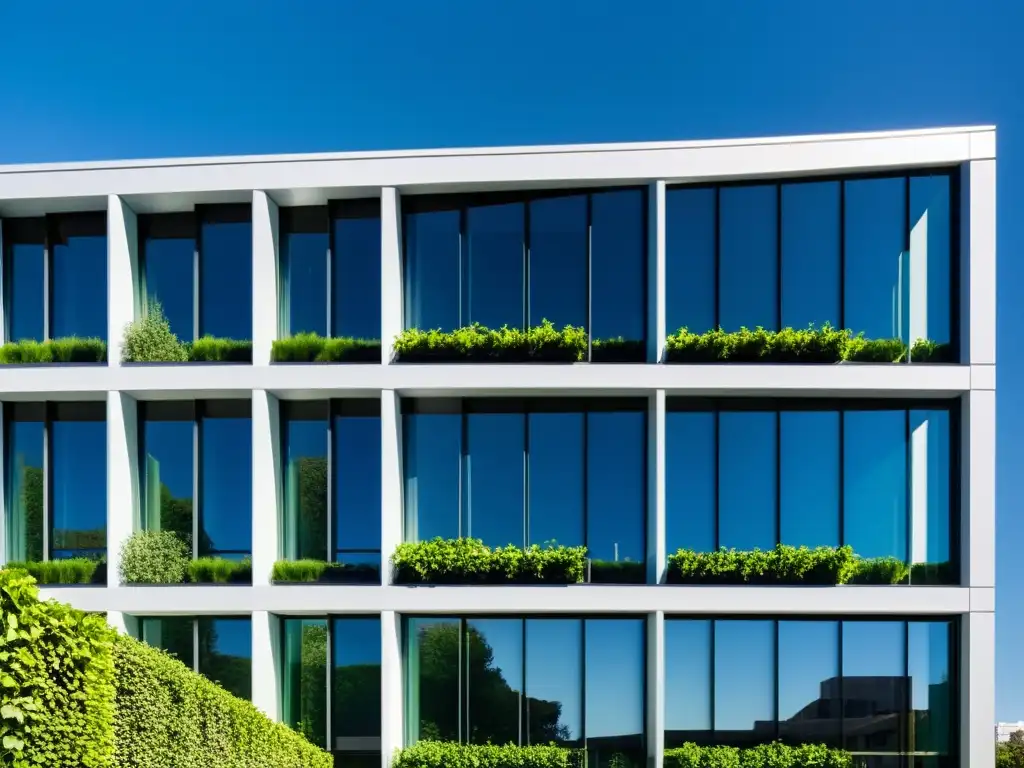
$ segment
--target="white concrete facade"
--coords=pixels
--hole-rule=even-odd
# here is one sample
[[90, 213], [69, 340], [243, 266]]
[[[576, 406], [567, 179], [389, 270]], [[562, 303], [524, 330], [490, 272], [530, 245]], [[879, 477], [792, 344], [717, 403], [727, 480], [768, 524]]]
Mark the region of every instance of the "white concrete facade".
[[[88, 610], [106, 611], [110, 622], [123, 630], [144, 615], [251, 615], [253, 623], [253, 701], [271, 717], [281, 717], [279, 617], [353, 613], [381, 615], [383, 763], [402, 741], [402, 614], [642, 613], [647, 615], [648, 742], [651, 768], [661, 768], [664, 722], [664, 628], [666, 616], [690, 614], [959, 616], [960, 620], [960, 766], [994, 765], [995, 321], [995, 129], [969, 128], [731, 141], [192, 159], [0, 167], [0, 218], [101, 209], [108, 211], [110, 361], [106, 367], [14, 367], [0, 372], [0, 401], [106, 400], [108, 408], [108, 547], [111, 576], [108, 587], [49, 587], [44, 593]], [[648, 574], [660, 583], [665, 577], [665, 396], [737, 396], [959, 399], [961, 406], [961, 585], [948, 587], [866, 587], [816, 588], [628, 586], [408, 588], [392, 585], [386, 568], [380, 586], [271, 586], [270, 567], [278, 557], [282, 483], [279, 417], [281, 401], [359, 396], [380, 397], [382, 440], [382, 551], [386, 557], [401, 540], [403, 524], [401, 398], [514, 394], [597, 394], [646, 396], [648, 404]], [[724, 366], [661, 365], [665, 335], [665, 185], [740, 179], [874, 172], [927, 167], [960, 167], [960, 363], [956, 365]], [[392, 364], [389, 341], [403, 329], [401, 196], [427, 193], [622, 185], [648, 185], [648, 364], [543, 366], [426, 365]], [[253, 587], [132, 587], [117, 584], [117, 551], [138, 523], [139, 497], [136, 401], [211, 398], [251, 398], [253, 439]], [[215, 202], [251, 202], [253, 219], [253, 366], [127, 366], [120, 363], [120, 331], [139, 311], [136, 214], [185, 210]], [[382, 199], [381, 322], [383, 347], [380, 366], [270, 365], [270, 343], [277, 337], [279, 208], [370, 196]]]

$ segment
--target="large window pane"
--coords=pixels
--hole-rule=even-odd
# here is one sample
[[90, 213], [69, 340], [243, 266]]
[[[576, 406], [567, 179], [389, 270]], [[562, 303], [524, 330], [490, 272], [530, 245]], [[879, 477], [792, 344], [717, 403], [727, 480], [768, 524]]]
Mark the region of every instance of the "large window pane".
[[282, 266], [282, 280], [283, 316], [286, 332], [293, 335], [308, 332], [327, 336], [328, 257], [329, 243], [326, 211], [322, 208], [281, 209], [282, 233], [280, 247], [280, 255]]
[[956, 724], [957, 713], [954, 708], [952, 671], [950, 654], [951, 638], [951, 624], [945, 621], [923, 622], [911, 621], [908, 625], [908, 660], [911, 688], [910, 693], [909, 748], [916, 753], [945, 756], [950, 754], [952, 747], [952, 734]]
[[925, 338], [946, 343], [951, 340], [951, 273], [950, 176], [945, 174], [910, 177], [910, 211], [909, 228], [910, 262], [909, 266], [910, 314], [909, 326], [910, 340]]
[[527, 619], [525, 623], [525, 682], [526, 708], [525, 742], [531, 744], [547, 744], [553, 742], [570, 746], [580, 746], [583, 735], [583, 621], [575, 619]]
[[334, 420], [333, 472], [335, 480], [334, 559], [350, 563], [369, 563], [379, 568], [381, 561], [381, 425], [379, 416], [335, 415]]
[[22, 562], [44, 560], [43, 542], [45, 522], [44, 508], [44, 423], [41, 419], [37, 421], [8, 421], [6, 436], [7, 445], [6, 466], [7, 485], [5, 489], [7, 560]]
[[251, 621], [247, 618], [234, 618], [212, 619], [201, 618], [197, 620], [199, 641], [198, 654], [198, 671], [241, 699], [251, 699], [251, 658], [252, 646]]
[[780, 539], [783, 544], [814, 546], [837, 546], [840, 542], [839, 519], [840, 495], [839, 412], [780, 412], [780, 476], [781, 524]]
[[381, 224], [379, 210], [371, 215], [335, 218], [332, 223], [334, 230], [333, 278], [334, 290], [331, 333], [334, 337], [380, 339], [381, 299]]
[[85, 421], [55, 420], [50, 424], [52, 465], [50, 481], [50, 506], [52, 522], [51, 560], [78, 556], [97, 557], [106, 553], [107, 487], [107, 427], [104, 420]]
[[405, 541], [426, 541], [435, 537], [454, 538], [460, 535], [461, 430], [462, 418], [460, 414], [406, 414], [403, 419], [404, 468], [406, 485]]
[[842, 668], [843, 678], [842, 689], [844, 720], [844, 748], [855, 753], [895, 753], [901, 751], [906, 720], [906, 707], [909, 695], [905, 666], [906, 640], [906, 624], [902, 622], [843, 621]]
[[210, 551], [199, 553], [239, 557], [251, 553], [252, 489], [252, 438], [251, 417], [233, 417], [229, 418], [203, 418], [200, 431], [201, 482], [200, 487], [202, 534], [210, 543]]
[[776, 542], [776, 437], [777, 417], [775, 413], [753, 412], [721, 412], [719, 416], [719, 546], [743, 550], [772, 548]]
[[5, 226], [3, 238], [12, 240], [5, 248], [5, 281], [7, 324], [7, 339], [11, 341], [32, 340], [44, 340], [44, 268], [45, 262], [42, 226], [40, 222], [38, 242], [13, 241], [12, 233]]
[[642, 190], [624, 190], [592, 194], [591, 253], [591, 328], [587, 329], [593, 338], [602, 339], [622, 337], [629, 340], [645, 340], [646, 313], [645, 302], [646, 264], [645, 235], [646, 221], [645, 196]]
[[715, 622], [715, 644], [714, 665], [715, 683], [714, 716], [715, 739], [718, 744], [742, 746], [773, 740], [776, 731], [775, 670], [775, 622], [763, 620], [720, 620]]
[[322, 619], [292, 619], [283, 619], [284, 635], [282, 690], [283, 721], [319, 747], [327, 747], [327, 621]]
[[252, 333], [252, 226], [248, 211], [233, 211], [222, 216], [215, 212], [203, 221], [201, 230], [200, 283], [199, 287], [200, 319], [199, 335], [250, 340]]
[[676, 748], [687, 742], [706, 744], [713, 742], [712, 731], [712, 657], [713, 641], [712, 620], [666, 620], [665, 628], [665, 748]]
[[905, 210], [905, 177], [858, 180], [845, 182], [845, 283], [845, 326], [855, 332], [864, 332], [868, 338], [906, 338], [906, 322], [908, 318], [906, 266], [904, 236], [907, 218]]
[[149, 645], [162, 650], [175, 657], [192, 670], [195, 665], [195, 622], [191, 618], [172, 616], [174, 617], [148, 617], [139, 619], [140, 639]]
[[285, 525], [283, 550], [287, 557], [295, 559], [310, 558], [329, 561], [328, 550], [328, 428], [326, 403], [320, 403], [320, 418], [316, 418], [316, 414], [309, 411], [291, 413], [285, 423], [286, 466], [285, 479]]
[[51, 305], [52, 326], [49, 336], [56, 338], [74, 336], [107, 339], [107, 255], [106, 214], [77, 214], [56, 218], [51, 227], [52, 248]]
[[716, 508], [717, 494], [715, 482], [716, 452], [716, 414], [711, 412], [667, 412], [666, 417], [666, 465], [669, 469], [666, 473], [666, 549], [670, 554], [681, 548], [703, 551], [713, 551], [716, 547]]
[[646, 621], [642, 619], [589, 619], [585, 621], [586, 641], [586, 699], [585, 724], [589, 764], [598, 766], [621, 765], [621, 758], [616, 760], [617, 754], [625, 758], [625, 764], [638, 768], [645, 763], [644, 739], [645, 727], [645, 635]]
[[521, 413], [489, 413], [485, 414], [472, 414], [467, 417], [466, 485], [465, 496], [468, 500], [465, 529], [471, 537], [480, 539], [489, 546], [524, 545], [524, 456], [525, 416]]
[[381, 734], [381, 627], [379, 617], [333, 619], [332, 624], [333, 641], [332, 650], [333, 677], [332, 714], [332, 749], [342, 752], [367, 752], [367, 740], [379, 738]]
[[446, 210], [434, 212], [411, 213], [404, 216], [405, 246], [405, 326], [409, 328], [450, 330], [462, 324], [460, 284], [461, 261], [460, 210]]
[[683, 189], [670, 189], [666, 194], [666, 323], [669, 334], [684, 327], [695, 333], [702, 333], [715, 327], [715, 300], [716, 244], [717, 240], [715, 210], [717, 191], [713, 188]]
[[183, 341], [191, 341], [194, 337], [195, 281], [195, 224], [191, 215], [169, 217], [157, 216], [141, 218], [139, 222], [144, 259], [145, 299], [150, 302], [160, 302], [174, 334]]
[[913, 575], [915, 580], [930, 583], [955, 580], [947, 565], [951, 559], [950, 540], [951, 525], [950, 506], [952, 487], [950, 481], [950, 412], [946, 410], [911, 410], [910, 415], [911, 457], [910, 529], [911, 543], [911, 563], [917, 566]]
[[780, 621], [778, 625], [778, 703], [779, 739], [790, 744], [822, 743], [840, 748], [842, 715], [840, 693], [839, 644], [839, 623], [835, 621], [818, 621]]
[[828, 323], [835, 327], [840, 326], [841, 284], [840, 233], [841, 229], [840, 182], [829, 181], [786, 184], [782, 186], [781, 238], [782, 302], [782, 327], [806, 328], [810, 323], [819, 326]]
[[467, 728], [465, 742], [476, 744], [517, 744], [521, 742], [523, 674], [523, 619], [476, 619], [467, 622], [466, 646], [466, 698]]
[[844, 543], [852, 546], [855, 552], [864, 557], [892, 556], [905, 561], [907, 556], [907, 446], [906, 442], [907, 414], [901, 411], [846, 411], [844, 415]]
[[191, 539], [193, 535], [194, 484], [194, 421], [190, 418], [186, 420], [161, 420], [146, 418], [143, 427], [143, 450], [142, 527], [146, 530], [162, 530], [173, 531]]
[[734, 331], [742, 327], [752, 328], [760, 326], [774, 330], [778, 324], [777, 285], [778, 272], [776, 224], [776, 185], [757, 186], [725, 187], [720, 190], [720, 297], [720, 324], [726, 331]]
[[406, 744], [411, 745], [420, 740], [460, 741], [462, 736], [460, 698], [462, 674], [461, 639], [462, 623], [460, 619], [413, 619], [406, 620], [406, 718]]
[[532, 413], [527, 416], [529, 423], [529, 497], [528, 544], [543, 544], [551, 542], [567, 546], [577, 546], [585, 544], [584, 517], [584, 413]]
[[524, 327], [524, 206], [521, 202], [512, 204], [476, 206], [468, 208], [466, 215], [468, 250], [468, 272], [465, 283], [468, 289], [466, 305], [469, 322], [482, 324], [493, 329], [507, 325], [514, 328]]
[[529, 325], [534, 326], [548, 319], [558, 328], [568, 325], [587, 327], [587, 257], [589, 234], [587, 223], [587, 197], [582, 195], [534, 200], [529, 203], [530, 236], [529, 241]]

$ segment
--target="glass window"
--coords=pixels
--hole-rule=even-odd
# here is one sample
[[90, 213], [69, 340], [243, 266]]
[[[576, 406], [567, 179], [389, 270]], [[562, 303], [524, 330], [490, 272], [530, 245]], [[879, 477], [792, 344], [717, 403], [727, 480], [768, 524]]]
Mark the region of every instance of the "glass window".
[[92, 337], [107, 340], [107, 251], [106, 214], [92, 214], [75, 214], [51, 218], [52, 273], [51, 278], [51, 313], [53, 326], [50, 330], [50, 338], [73, 337]]
[[841, 747], [842, 726], [841, 691], [839, 660], [839, 622], [835, 621], [778, 621], [778, 712], [780, 740], [790, 744], [823, 743], [833, 747]]
[[[80, 421], [85, 414], [74, 413], [75, 405], [57, 403], [51, 427], [51, 453], [50, 502], [52, 533], [50, 559], [77, 557], [99, 557], [106, 553], [107, 488], [107, 428], [103, 417]], [[67, 417], [61, 412], [67, 409]]]
[[524, 660], [523, 645], [524, 626], [522, 619], [473, 619], [466, 622], [466, 703], [467, 725], [465, 741], [475, 744], [521, 744], [524, 676], [523, 665]]
[[525, 648], [526, 744], [542, 744], [555, 743], [577, 747], [582, 745], [583, 731], [583, 621], [576, 619], [526, 619], [525, 624]]
[[719, 546], [741, 550], [773, 548], [777, 540], [776, 523], [776, 444], [777, 414], [766, 412], [720, 412], [719, 417], [719, 487]]
[[45, 338], [45, 247], [45, 218], [32, 219], [11, 219], [3, 221], [4, 272], [6, 341], [41, 340]]
[[716, 477], [716, 456], [717, 414], [712, 412], [679, 412], [671, 411], [666, 414], [666, 467], [670, 468], [666, 473], [666, 548], [669, 555], [681, 548], [699, 551], [711, 551], [716, 549], [716, 522], [717, 500]]
[[468, 292], [466, 303], [468, 321], [492, 328], [508, 327], [519, 328], [524, 327], [524, 242], [524, 206], [521, 202], [499, 205], [481, 205], [469, 207], [466, 212], [468, 255], [468, 272], [465, 285]]
[[405, 541], [426, 541], [435, 537], [452, 538], [460, 536], [460, 500], [462, 437], [462, 419], [460, 413], [408, 413], [403, 416], [403, 441], [406, 490]]
[[[44, 438], [45, 424], [41, 407], [37, 419], [20, 421], [8, 417], [6, 435], [6, 522], [7, 560], [18, 562], [40, 561], [44, 559], [44, 531], [46, 527], [44, 504]], [[4, 410], [17, 408], [7, 405]]]
[[381, 564], [381, 427], [378, 400], [367, 403], [378, 408], [375, 414], [343, 411], [334, 415], [333, 436], [333, 467], [335, 491], [334, 559], [348, 563], [369, 564], [379, 568]]
[[343, 753], [375, 751], [366, 749], [368, 740], [378, 744], [381, 733], [381, 627], [379, 617], [332, 618], [332, 689], [331, 712], [332, 749], [336, 751], [336, 757], [343, 758]]
[[951, 263], [950, 176], [945, 174], [910, 177], [909, 204], [909, 282], [910, 300], [909, 341], [925, 338], [944, 343], [951, 341]]
[[584, 422], [586, 415], [581, 412], [560, 413], [528, 413], [528, 481], [529, 537], [527, 543], [543, 545], [548, 541], [567, 546], [577, 546], [585, 544], [584, 512], [585, 477], [584, 458]]
[[459, 618], [411, 618], [406, 620], [406, 698], [406, 744], [411, 745], [421, 740], [462, 741], [460, 698], [460, 682], [462, 666], [460, 662], [462, 622]]
[[855, 552], [864, 557], [891, 556], [906, 561], [907, 553], [907, 412], [898, 411], [845, 411], [844, 419], [844, 543], [852, 546]]
[[856, 180], [845, 182], [845, 261], [844, 289], [845, 293], [845, 326], [855, 332], [864, 332], [868, 338], [906, 338], [908, 285], [904, 272], [906, 268], [905, 236], [907, 216], [905, 209], [905, 177]]
[[644, 190], [633, 189], [596, 193], [592, 194], [591, 249], [591, 328], [587, 329], [594, 339], [623, 338], [629, 340], [644, 340], [647, 319], [645, 305], [646, 283], [646, 198]]
[[727, 331], [735, 331], [742, 327], [776, 329], [778, 324], [777, 287], [778, 283], [777, 222], [776, 210], [777, 198], [777, 185], [723, 187], [720, 191], [720, 213], [719, 242], [720, 248], [719, 289], [720, 325]]
[[284, 208], [280, 210], [281, 228], [280, 254], [282, 279], [281, 284], [283, 331], [286, 335], [315, 332], [321, 336], [327, 336], [328, 306], [328, 253], [330, 248], [326, 208], [312, 207]]
[[588, 199], [586, 194], [562, 197], [542, 198], [529, 202], [529, 326], [537, 326], [546, 318], [558, 328], [568, 325], [588, 327], [588, 293], [587, 288], [589, 233], [587, 218]]
[[920, 754], [946, 757], [951, 754], [953, 746], [952, 735], [956, 726], [957, 713], [950, 671], [952, 623], [946, 621], [908, 622], [908, 654], [910, 697], [910, 750]]
[[461, 286], [461, 212], [457, 209], [408, 213], [404, 216], [405, 248], [405, 325], [409, 328], [451, 330], [462, 325], [460, 284]]
[[179, 414], [161, 412], [163, 403], [143, 403], [142, 448], [142, 528], [148, 530], [170, 530], [190, 539], [194, 536], [193, 521], [194, 497], [194, 450], [195, 430], [191, 403], [187, 403], [184, 418], [171, 418]]
[[283, 550], [287, 558], [328, 560], [328, 500], [328, 403], [285, 402], [283, 411], [285, 418], [284, 427], [285, 449], [287, 462], [284, 481], [285, 499], [285, 524]]
[[665, 620], [664, 654], [665, 661], [665, 748], [676, 748], [688, 742], [703, 744], [715, 743], [712, 733], [713, 688], [712, 667], [714, 635], [712, 620]]
[[771, 740], [775, 737], [776, 721], [775, 683], [776, 677], [775, 622], [764, 620], [727, 620], [715, 622], [715, 635], [714, 671], [715, 679], [714, 714], [715, 739], [718, 744], [738, 746], [746, 746]]
[[340, 207], [333, 221], [333, 263], [332, 267], [333, 295], [331, 335], [337, 337], [379, 339], [381, 334], [381, 228], [379, 200], [373, 200], [367, 205], [352, 204]]
[[668, 190], [666, 196], [666, 327], [670, 334], [683, 327], [695, 333], [702, 333], [716, 326], [716, 250], [717, 246], [716, 213], [717, 190], [713, 188], [680, 188]]
[[252, 491], [252, 435], [250, 403], [229, 401], [223, 403], [208, 401], [200, 426], [199, 456], [200, 460], [201, 538], [210, 542], [210, 550], [199, 555], [216, 555], [238, 559], [251, 553]]
[[239, 698], [251, 700], [251, 659], [252, 647], [251, 620], [247, 618], [201, 618], [197, 620], [199, 642], [198, 649], [197, 670]]
[[585, 727], [589, 764], [603, 767], [621, 765], [623, 756], [626, 764], [638, 768], [646, 763], [645, 736], [645, 697], [646, 621], [642, 619], [588, 619], [585, 623], [586, 704]]
[[844, 748], [854, 753], [897, 753], [901, 751], [902, 735], [906, 726], [906, 703], [909, 699], [908, 680], [906, 673], [906, 623], [897, 621], [844, 621], [842, 625], [842, 690], [844, 721]]
[[841, 414], [837, 411], [782, 411], [780, 415], [780, 477], [781, 523], [780, 543], [798, 546], [838, 546], [840, 539], [839, 523], [840, 491], [839, 423]]
[[162, 650], [175, 657], [191, 669], [195, 668], [195, 621], [190, 618], [173, 616], [171, 617], [146, 617], [139, 620], [140, 639], [148, 645]]
[[947, 565], [951, 559], [951, 517], [950, 510], [952, 493], [950, 451], [950, 411], [936, 410], [910, 410], [911, 465], [910, 470], [910, 518], [911, 562], [915, 567], [912, 575], [914, 581], [933, 583], [948, 581], [952, 576]]
[[805, 328], [811, 324], [820, 327], [827, 322], [834, 327], [841, 326], [841, 218], [840, 183], [833, 181], [784, 184], [781, 191], [782, 199], [781, 221], [782, 327]]
[[467, 415], [467, 442], [464, 498], [468, 500], [463, 528], [470, 537], [480, 539], [489, 546], [524, 545], [525, 501], [524, 497], [525, 429], [523, 413], [474, 413]]
[[252, 334], [252, 227], [250, 206], [215, 206], [202, 211], [200, 250], [199, 316], [199, 334], [231, 339], [250, 339]]
[[195, 286], [196, 226], [193, 213], [140, 216], [138, 222], [142, 252], [144, 286], [143, 297], [147, 302], [159, 302], [174, 334], [181, 340], [190, 341], [195, 337]]
[[[282, 699], [283, 721], [318, 746], [324, 749], [327, 745], [327, 621], [322, 619], [289, 619], [282, 620], [284, 643], [282, 685]], [[379, 713], [379, 689], [377, 705]]]

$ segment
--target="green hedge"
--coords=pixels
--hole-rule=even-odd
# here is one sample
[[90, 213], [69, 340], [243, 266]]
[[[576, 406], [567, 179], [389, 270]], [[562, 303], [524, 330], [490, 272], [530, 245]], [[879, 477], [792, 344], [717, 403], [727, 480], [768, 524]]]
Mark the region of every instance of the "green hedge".
[[40, 342], [29, 340], [7, 343], [0, 346], [0, 364], [69, 363], [103, 363], [107, 361], [107, 344], [99, 338], [67, 337]]
[[581, 768], [584, 764], [583, 751], [548, 745], [517, 746], [512, 744], [500, 746], [491, 744], [481, 745], [436, 741], [419, 741], [415, 745], [397, 750], [392, 762], [392, 768]]
[[272, 345], [271, 358], [272, 362], [289, 363], [343, 363], [381, 363], [381, 344], [380, 340], [347, 338], [348, 337], [326, 338], [314, 333], [301, 333], [285, 339], [275, 340]]
[[199, 584], [252, 584], [252, 569], [251, 558], [247, 557], [240, 561], [235, 561], [217, 557], [201, 557], [188, 562], [188, 582]]
[[191, 558], [191, 549], [187, 541], [174, 531], [137, 531], [122, 545], [120, 563], [120, 575], [123, 583], [128, 584], [232, 583], [237, 584], [251, 583], [251, 558], [236, 561], [215, 557]]
[[61, 560], [20, 562], [8, 562], [5, 567], [12, 570], [23, 570], [33, 577], [38, 584], [50, 585], [55, 584], [106, 584], [106, 565], [105, 561], [82, 558], [70, 558]]
[[909, 352], [911, 362], [926, 363], [952, 362], [950, 345], [922, 339], [917, 340], [910, 349], [899, 339], [867, 339], [846, 329], [835, 329], [827, 324], [821, 328], [811, 327], [799, 330], [787, 327], [779, 331], [743, 328], [734, 332], [727, 332], [719, 328], [702, 333], [690, 333], [685, 327], [667, 338], [666, 363], [707, 363], [726, 362], [749, 363], [822, 363], [855, 362], [889, 363], [906, 361]]
[[297, 583], [380, 584], [380, 571], [377, 566], [370, 564], [349, 564], [310, 559], [293, 561], [281, 560], [274, 563], [271, 577], [273, 582], [282, 584]]
[[507, 326], [494, 330], [476, 324], [451, 331], [407, 329], [394, 339], [394, 350], [396, 359], [403, 362], [443, 362], [456, 361], [479, 362], [576, 362], [584, 360], [588, 344], [586, 332], [580, 327], [566, 326], [560, 331], [546, 319], [541, 325], [524, 330]]
[[794, 746], [775, 743], [746, 748], [719, 746], [700, 746], [688, 742], [681, 747], [664, 750], [664, 768], [853, 768], [853, 756], [848, 752], [821, 745], [809, 744]]
[[252, 363], [252, 342], [248, 340], [239, 340], [204, 336], [192, 342], [183, 343], [189, 362], [215, 362]]
[[585, 571], [586, 547], [544, 546], [534, 545], [524, 549], [510, 545], [492, 549], [476, 539], [467, 538], [449, 539], [436, 538], [429, 541], [400, 544], [392, 558], [397, 583], [407, 584], [416, 583], [447, 584], [582, 583]]
[[0, 756], [0, 764], [14, 768], [60, 767], [109, 768], [114, 765], [114, 669], [111, 645], [114, 635], [102, 616], [88, 615], [56, 602], [40, 602], [34, 580], [22, 570], [0, 570]]

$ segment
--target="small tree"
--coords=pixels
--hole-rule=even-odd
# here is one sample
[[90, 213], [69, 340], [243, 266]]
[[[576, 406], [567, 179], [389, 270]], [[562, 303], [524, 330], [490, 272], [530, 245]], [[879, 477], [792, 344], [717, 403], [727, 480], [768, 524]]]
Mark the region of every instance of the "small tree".
[[176, 533], [171, 531], [138, 531], [124, 543], [121, 550], [120, 571], [122, 582], [128, 584], [136, 583], [149, 584], [175, 584], [184, 582], [190, 560], [190, 545]]
[[187, 360], [187, 353], [185, 348], [172, 331], [160, 303], [154, 300], [149, 304], [147, 312], [140, 318], [125, 326], [122, 348], [122, 362], [183, 362]]
[[1024, 768], [1024, 731], [1018, 730], [1010, 734], [1008, 742], [1001, 743], [997, 744], [996, 759], [996, 764], [997, 768]]

